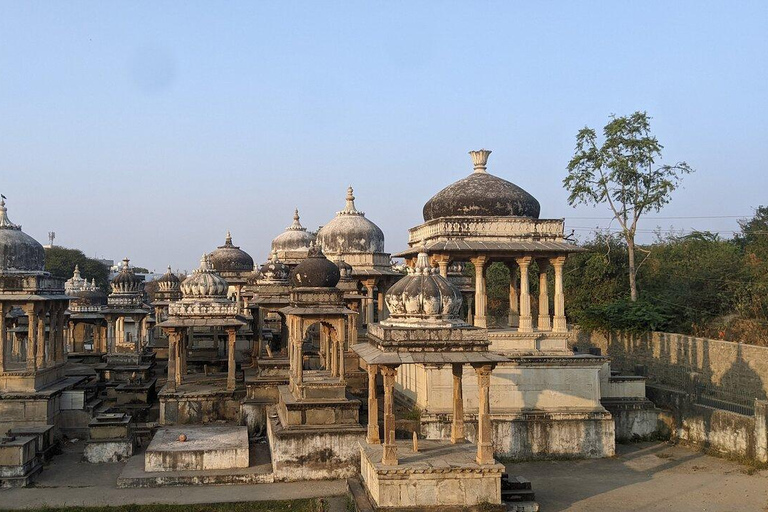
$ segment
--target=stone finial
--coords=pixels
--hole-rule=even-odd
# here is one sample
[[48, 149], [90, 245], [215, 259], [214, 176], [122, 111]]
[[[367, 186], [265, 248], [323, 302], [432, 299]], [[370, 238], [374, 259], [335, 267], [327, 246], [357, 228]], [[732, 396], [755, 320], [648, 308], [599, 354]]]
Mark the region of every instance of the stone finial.
[[296, 208], [294, 213], [292, 225], [287, 228], [286, 229], [286, 230], [291, 231], [306, 231], [306, 227], [305, 229], [300, 223], [300, 219], [299, 212], [298, 208]]
[[127, 257], [122, 260], [122, 265], [121, 270], [128, 270], [129, 268], [129, 257], [128, 259]]
[[225, 240], [225, 246], [231, 246], [233, 245], [232, 238], [231, 234], [229, 230], [227, 230]]
[[5, 206], [5, 198], [1, 196], [0, 201], [0, 229], [6, 229], [21, 230], [21, 226], [15, 224], [10, 221], [7, 215], [7, 209]]
[[80, 279], [81, 277], [79, 266], [80, 265], [76, 264], [73, 274], [73, 278], [76, 279]]
[[356, 212], [356, 208], [354, 203], [355, 197], [353, 193], [353, 189], [351, 185], [347, 189], [346, 201], [345, 212]]
[[472, 159], [474, 167], [474, 172], [484, 173], [486, 172], [487, 162], [488, 158], [492, 151], [484, 149], [479, 150], [471, 151], [469, 153]]

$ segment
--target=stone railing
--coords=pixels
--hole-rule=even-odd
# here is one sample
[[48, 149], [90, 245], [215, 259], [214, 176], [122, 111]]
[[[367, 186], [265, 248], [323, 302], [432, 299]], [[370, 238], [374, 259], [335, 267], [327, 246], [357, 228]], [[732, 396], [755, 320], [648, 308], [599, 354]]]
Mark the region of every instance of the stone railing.
[[169, 316], [222, 316], [233, 317], [238, 314], [237, 305], [231, 302], [203, 302], [185, 303], [180, 301], [169, 304]]
[[432, 220], [409, 230], [409, 245], [432, 239], [444, 237], [459, 237], [533, 239], [556, 241], [563, 240], [564, 219], [536, 219], [520, 217], [449, 217]]

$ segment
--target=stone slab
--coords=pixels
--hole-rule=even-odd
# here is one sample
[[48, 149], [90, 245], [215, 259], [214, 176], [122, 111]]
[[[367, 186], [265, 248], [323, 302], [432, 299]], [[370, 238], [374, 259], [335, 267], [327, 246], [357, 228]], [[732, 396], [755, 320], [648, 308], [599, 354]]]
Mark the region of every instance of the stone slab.
[[[247, 426], [189, 426], [167, 427], [158, 430], [145, 453], [145, 470], [149, 472], [180, 471], [227, 470], [238, 468], [247, 468], [249, 464], [249, 446]], [[178, 440], [182, 434], [188, 438], [184, 443]]]

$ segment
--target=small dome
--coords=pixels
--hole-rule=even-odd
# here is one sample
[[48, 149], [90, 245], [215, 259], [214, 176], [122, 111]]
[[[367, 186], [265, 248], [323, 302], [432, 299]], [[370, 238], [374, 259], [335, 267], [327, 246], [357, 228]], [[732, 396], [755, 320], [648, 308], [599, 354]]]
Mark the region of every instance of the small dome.
[[129, 267], [129, 259], [125, 257], [121, 269], [111, 282], [111, 288], [113, 293], [140, 293], [143, 289], [143, 279], [136, 275], [133, 269]]
[[443, 217], [462, 216], [513, 216], [538, 218], [540, 213], [540, 204], [532, 195], [516, 185], [486, 172], [486, 166], [490, 150], [470, 151], [474, 164], [474, 172], [467, 177], [452, 184], [440, 191], [427, 202], [423, 209], [423, 216], [426, 221]]
[[384, 253], [384, 235], [380, 228], [366, 218], [365, 213], [355, 209], [353, 189], [349, 186], [347, 193], [345, 209], [337, 213], [335, 217], [319, 230], [317, 237], [319, 243], [327, 254], [364, 253]]
[[336, 266], [339, 268], [340, 276], [340, 281], [352, 281], [352, 275], [353, 267], [341, 259], [335, 261]]
[[325, 257], [320, 247], [312, 245], [309, 250], [308, 256], [294, 268], [290, 275], [290, 279], [292, 287], [326, 287], [331, 288], [336, 286], [340, 279], [339, 267]]
[[259, 271], [259, 276], [257, 279], [258, 282], [271, 283], [287, 283], [289, 278], [290, 268], [279, 260], [276, 251], [273, 251], [270, 260], [263, 265], [262, 266]]
[[292, 225], [286, 228], [286, 230], [275, 238], [273, 240], [271, 244], [272, 251], [293, 251], [297, 250], [308, 249], [315, 240], [315, 236], [300, 224], [300, 219], [298, 209], [296, 209], [294, 215]]
[[204, 254], [201, 260], [201, 266], [190, 276], [181, 283], [180, 287], [184, 298], [208, 298], [212, 297], [221, 298], [225, 298], [229, 286], [227, 281], [216, 272], [211, 263], [209, 255]]
[[38, 272], [44, 270], [45, 258], [45, 251], [42, 245], [30, 236], [21, 231], [21, 226], [12, 223], [8, 217], [4, 199], [0, 199], [0, 272], [9, 271], [19, 271]]
[[159, 290], [165, 292], [176, 291], [180, 289], [181, 280], [179, 278], [172, 270], [170, 266], [168, 266], [167, 272], [157, 280]]
[[460, 291], [450, 282], [439, 274], [438, 269], [430, 266], [428, 256], [425, 252], [420, 252], [414, 269], [409, 269], [408, 274], [393, 285], [385, 295], [386, 304], [390, 312], [390, 319], [383, 322], [438, 323], [445, 320], [457, 320], [462, 304], [462, 297]]
[[214, 269], [218, 272], [248, 272], [253, 269], [254, 263], [252, 257], [238, 247], [234, 246], [232, 242], [232, 238], [229, 232], [227, 232], [225, 244], [219, 247], [210, 254], [210, 261]]

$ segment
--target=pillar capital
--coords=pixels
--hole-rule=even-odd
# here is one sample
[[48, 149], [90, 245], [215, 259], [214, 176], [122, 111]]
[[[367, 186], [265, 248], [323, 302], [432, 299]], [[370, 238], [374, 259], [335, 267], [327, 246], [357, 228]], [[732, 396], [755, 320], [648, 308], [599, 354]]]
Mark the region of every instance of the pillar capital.
[[533, 260], [533, 256], [524, 256], [520, 257], [514, 258], [518, 266], [522, 269], [523, 267], [527, 268]]
[[478, 267], [483, 267], [488, 263], [489, 259], [487, 255], [483, 254], [480, 254], [470, 258], [470, 262], [477, 268]]
[[558, 255], [560, 256], [551, 257], [549, 258], [549, 262], [555, 267], [562, 267], [565, 263], [566, 259], [566, 255]]

